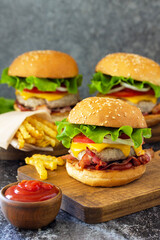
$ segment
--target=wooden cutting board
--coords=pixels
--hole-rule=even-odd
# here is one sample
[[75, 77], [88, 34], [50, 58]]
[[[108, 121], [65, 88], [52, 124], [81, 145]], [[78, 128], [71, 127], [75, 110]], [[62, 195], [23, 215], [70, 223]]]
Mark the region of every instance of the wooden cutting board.
[[[154, 159], [151, 162], [147, 164], [147, 169], [145, 174], [139, 179], [131, 183], [124, 186], [111, 188], [91, 187], [77, 181], [69, 176], [68, 175], [64, 167], [60, 167], [55, 171], [48, 171], [48, 179], [45, 181], [54, 184], [60, 187], [62, 191], [63, 195], [62, 203], [61, 208], [72, 215], [87, 223], [98, 223], [103, 222], [123, 216], [148, 208], [159, 205], [160, 203], [160, 151], [155, 153]], [[24, 180], [36, 179], [40, 180], [38, 174], [33, 166], [26, 165], [18, 168], [18, 180]]]

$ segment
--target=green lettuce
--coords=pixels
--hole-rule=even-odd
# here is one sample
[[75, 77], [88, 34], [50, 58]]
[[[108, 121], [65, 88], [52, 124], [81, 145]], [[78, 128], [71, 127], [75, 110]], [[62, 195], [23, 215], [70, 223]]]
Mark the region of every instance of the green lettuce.
[[82, 75], [77, 75], [76, 77], [72, 78], [55, 79], [39, 78], [32, 76], [27, 77], [25, 78], [14, 76], [9, 76], [8, 73], [8, 68], [7, 68], [3, 70], [1, 78], [0, 83], [5, 84], [9, 84], [7, 85], [11, 86], [20, 91], [23, 91], [23, 89], [27, 89], [31, 90], [34, 86], [38, 88], [38, 90], [43, 91], [54, 91], [63, 84], [65, 85], [69, 93], [75, 94], [78, 90], [78, 87], [81, 86], [82, 80]]
[[102, 143], [104, 138], [106, 135], [110, 135], [112, 140], [112, 141], [116, 141], [119, 136], [123, 133], [130, 137], [134, 144], [134, 147], [137, 148], [141, 145], [143, 141], [143, 137], [146, 138], [150, 138], [151, 136], [151, 129], [149, 128], [138, 129], [134, 129], [130, 126], [123, 126], [119, 128], [104, 127], [91, 125], [73, 124], [70, 123], [65, 119], [61, 121], [56, 121], [57, 129], [58, 130], [57, 139], [62, 142], [63, 145], [67, 148], [69, 148], [72, 140], [77, 134], [82, 133], [87, 137], [92, 140], [96, 143]]
[[0, 114], [5, 113], [10, 111], [14, 111], [14, 107], [13, 107], [15, 100], [11, 99], [7, 99], [2, 97], [0, 99]]
[[127, 78], [120, 76], [121, 77], [114, 76], [110, 76], [102, 74], [104, 73], [98, 72], [94, 74], [92, 80], [91, 79], [91, 84], [88, 85], [90, 90], [90, 94], [91, 94], [97, 91], [103, 94], [107, 94], [113, 87], [121, 83], [122, 82], [126, 82], [126, 83], [139, 89], [143, 89], [145, 85], [146, 86], [149, 86], [154, 90], [155, 94], [156, 97], [160, 97], [160, 86], [157, 86], [151, 83], [146, 81], [141, 82], [133, 79], [131, 77]]

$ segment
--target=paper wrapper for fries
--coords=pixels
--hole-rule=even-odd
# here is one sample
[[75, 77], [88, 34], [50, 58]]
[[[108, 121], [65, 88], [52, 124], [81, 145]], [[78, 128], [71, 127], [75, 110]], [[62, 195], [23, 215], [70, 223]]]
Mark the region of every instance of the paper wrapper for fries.
[[47, 112], [43, 110], [38, 110], [40, 111], [33, 111], [21, 112], [15, 111], [7, 113], [1, 114], [0, 117], [0, 160], [15, 160], [22, 159], [27, 156], [31, 156], [33, 154], [37, 153], [55, 155], [55, 156], [62, 155], [66, 153], [67, 153], [67, 149], [62, 146], [62, 144], [58, 144], [55, 148], [50, 147], [42, 148], [29, 144], [25, 144], [24, 148], [20, 150], [17, 148], [19, 148], [17, 139], [14, 138], [15, 134], [20, 126], [27, 117], [31, 116], [35, 116], [40, 117], [46, 120], [51, 121], [51, 117]]

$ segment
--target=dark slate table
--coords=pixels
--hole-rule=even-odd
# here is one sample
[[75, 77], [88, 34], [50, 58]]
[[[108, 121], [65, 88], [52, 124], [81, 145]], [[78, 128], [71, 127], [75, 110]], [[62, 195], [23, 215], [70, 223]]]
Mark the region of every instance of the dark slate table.
[[[9, 223], [5, 219], [1, 211], [0, 212], [0, 240], [19, 240], [23, 239], [30, 240], [60, 240], [64, 239], [71, 240], [92, 240], [90, 239], [98, 240], [102, 239], [117, 240], [138, 240], [136, 239], [145, 240], [156, 240], [160, 239], [160, 225], [159, 221], [160, 217], [160, 205], [152, 208], [126, 216], [113, 220], [104, 223], [96, 224], [87, 224], [73, 217], [69, 214], [61, 210], [54, 221], [48, 226], [40, 230], [20, 230], [14, 227]], [[11, 183], [16, 181], [17, 168], [24, 165], [24, 161], [0, 161], [0, 186], [1, 188], [7, 184]], [[155, 151], [160, 149], [159, 143], [152, 145]], [[146, 147], [150, 147], [148, 144]]]

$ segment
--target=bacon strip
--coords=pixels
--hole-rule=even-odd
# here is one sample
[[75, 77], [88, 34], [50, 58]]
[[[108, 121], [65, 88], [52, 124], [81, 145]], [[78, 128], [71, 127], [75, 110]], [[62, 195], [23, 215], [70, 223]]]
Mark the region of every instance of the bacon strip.
[[149, 152], [143, 155], [136, 157], [128, 157], [127, 159], [118, 161], [110, 162], [108, 163], [103, 161], [93, 152], [87, 148], [86, 147], [86, 152], [83, 156], [81, 160], [79, 161], [79, 165], [82, 169], [85, 168], [100, 170], [104, 170], [108, 169], [113, 170], [123, 170], [128, 169], [134, 166], [138, 166], [142, 164], [147, 164], [150, 160], [152, 156], [152, 154], [153, 153]]
[[[108, 163], [103, 161], [93, 152], [88, 148], [86, 148], [86, 152], [81, 159], [78, 164], [81, 169], [86, 169], [105, 170], [125, 170], [134, 167], [147, 164], [151, 159], [153, 156], [153, 151], [152, 149], [148, 149], [146, 150], [146, 154], [136, 157], [128, 157], [127, 159], [123, 160], [116, 161], [110, 162]], [[63, 158], [63, 159], [71, 161], [76, 161], [78, 160], [71, 155], [69, 154], [61, 157]]]

